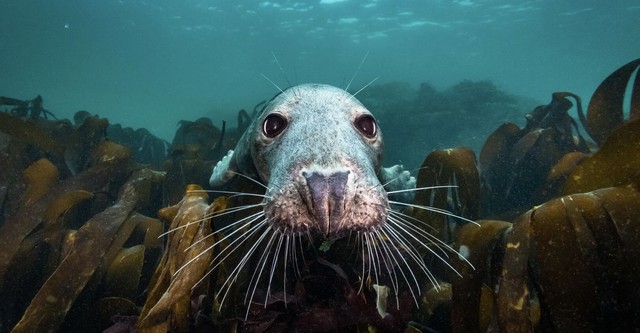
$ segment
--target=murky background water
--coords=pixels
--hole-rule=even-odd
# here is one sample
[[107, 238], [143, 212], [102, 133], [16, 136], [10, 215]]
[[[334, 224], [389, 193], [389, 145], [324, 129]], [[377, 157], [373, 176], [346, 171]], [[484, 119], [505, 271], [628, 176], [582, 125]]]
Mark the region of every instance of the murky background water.
[[[547, 103], [552, 92], [562, 90], [572, 91], [587, 100], [599, 82], [616, 68], [640, 54], [638, 15], [640, 7], [636, 1], [500, 1], [464, 0], [442, 1], [365, 1], [343, 0], [287, 1], [166, 1], [5, 0], [0, 3], [0, 95], [29, 99], [42, 94], [47, 109], [61, 117], [71, 117], [77, 110], [86, 110], [131, 127], [145, 127], [157, 136], [171, 140], [179, 120], [209, 116], [218, 125], [223, 118], [235, 123], [235, 114], [241, 107], [249, 110], [259, 101], [270, 98], [278, 90], [260, 75], [265, 75], [281, 87], [304, 82], [319, 82], [345, 87], [367, 53], [366, 60], [351, 87], [359, 88], [377, 77], [380, 84], [400, 81], [417, 91], [421, 82], [428, 82], [438, 90], [445, 90], [463, 80], [489, 80], [502, 91]], [[281, 71], [272, 54], [280, 60]]]

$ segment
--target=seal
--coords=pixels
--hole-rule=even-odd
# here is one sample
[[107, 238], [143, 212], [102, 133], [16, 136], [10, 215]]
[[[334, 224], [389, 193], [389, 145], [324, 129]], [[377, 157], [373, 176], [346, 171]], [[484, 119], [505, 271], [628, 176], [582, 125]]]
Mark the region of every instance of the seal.
[[282, 91], [264, 106], [242, 136], [234, 150], [230, 151], [214, 168], [209, 183], [214, 187], [219, 187], [238, 174], [253, 178], [266, 185], [264, 204], [265, 221], [276, 231], [285, 234], [311, 234], [329, 240], [338, 239], [352, 232], [363, 232], [379, 230], [386, 223], [390, 206], [385, 187], [404, 188], [415, 187], [415, 179], [400, 166], [385, 168], [381, 166], [383, 154], [383, 135], [373, 115], [352, 95], [346, 91], [332, 86], [319, 84], [303, 84]]
[[[395, 208], [424, 209], [456, 218], [463, 218], [445, 210], [413, 203], [413, 192], [436, 187], [416, 187], [416, 180], [400, 164], [387, 168], [382, 166], [384, 142], [382, 133], [372, 113], [347, 91], [332, 86], [319, 84], [303, 84], [281, 91], [258, 112], [236, 145], [214, 168], [210, 180], [212, 187], [221, 187], [235, 177], [241, 176], [258, 182], [266, 189], [264, 195], [220, 189], [213, 192], [261, 197], [261, 203], [241, 204], [219, 214], [241, 212], [240, 216], [218, 224], [216, 232], [222, 233], [215, 245], [227, 242], [212, 258], [210, 273], [234, 254], [237, 260], [226, 267], [233, 267], [215, 295], [220, 296], [220, 309], [236, 282], [239, 288], [246, 287], [245, 304], [253, 303], [257, 294], [263, 295], [266, 309], [274, 285], [282, 285], [285, 305], [288, 287], [294, 287], [293, 281], [313, 283], [314, 279], [301, 278], [303, 274], [313, 274], [314, 270], [305, 259], [305, 253], [315, 253], [313, 262], [324, 267], [314, 269], [320, 277], [328, 266], [340, 277], [336, 283], [346, 283], [345, 290], [351, 290], [351, 281], [359, 281], [361, 292], [371, 282], [370, 292], [374, 292], [378, 314], [383, 318], [387, 316], [387, 298], [395, 295], [397, 311], [401, 311], [400, 292], [407, 289], [417, 306], [422, 283], [418, 278], [420, 271], [438, 291], [440, 285], [423, 257], [427, 253], [457, 272], [446, 260], [446, 252], [457, 253], [453, 248], [429, 233], [429, 225]], [[340, 249], [350, 248], [361, 268], [352, 267], [346, 271], [324, 258], [345, 262]], [[348, 235], [350, 240], [340, 242], [332, 249], [334, 242]], [[266, 289], [257, 288], [260, 283], [266, 283]], [[283, 273], [277, 282], [276, 271]], [[251, 307], [247, 306], [245, 321]], [[316, 247], [316, 240], [321, 240], [320, 246]], [[352, 235], [356, 242], [350, 243]]]

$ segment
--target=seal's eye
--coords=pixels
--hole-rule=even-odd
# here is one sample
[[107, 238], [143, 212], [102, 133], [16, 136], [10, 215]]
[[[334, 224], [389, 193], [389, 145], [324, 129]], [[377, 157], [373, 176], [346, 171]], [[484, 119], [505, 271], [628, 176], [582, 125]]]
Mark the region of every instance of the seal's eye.
[[264, 121], [263, 126], [263, 134], [269, 138], [273, 138], [280, 134], [287, 126], [287, 121], [282, 115], [273, 113], [267, 116]]
[[377, 133], [377, 125], [375, 119], [370, 115], [364, 115], [355, 120], [355, 124], [357, 128], [365, 137], [370, 138], [374, 138]]

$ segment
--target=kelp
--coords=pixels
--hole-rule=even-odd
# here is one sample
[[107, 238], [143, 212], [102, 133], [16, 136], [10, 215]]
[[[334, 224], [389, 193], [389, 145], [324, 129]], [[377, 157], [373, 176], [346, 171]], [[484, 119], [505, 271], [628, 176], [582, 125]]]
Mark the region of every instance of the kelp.
[[[167, 148], [168, 144], [166, 141], [155, 136], [148, 130], [144, 128], [134, 129], [117, 124], [107, 126], [106, 134], [108, 139], [115, 141], [131, 150], [135, 161], [139, 163], [149, 165], [153, 168], [160, 168], [167, 156]], [[79, 124], [84, 121], [84, 116], [79, 114]]]
[[18, 324], [13, 328], [12, 332], [54, 331], [61, 325], [67, 313], [80, 293], [87, 285], [89, 281], [105, 262], [111, 262], [132, 231], [134, 226], [128, 226], [125, 222], [137, 204], [137, 195], [136, 188], [142, 182], [152, 181], [158, 176], [146, 169], [135, 173], [123, 187], [117, 204], [96, 215], [81, 227], [76, 234], [76, 239], [69, 253], [58, 266], [56, 270], [48, 279], [32, 300]]
[[[415, 203], [419, 205], [435, 207], [442, 209], [447, 209], [454, 214], [471, 219], [477, 219], [479, 212], [479, 176], [474, 153], [468, 148], [462, 148], [435, 150], [426, 157], [418, 173], [416, 187], [419, 188], [434, 187], [430, 189], [424, 189], [417, 192], [415, 198]], [[426, 223], [433, 228], [430, 232], [440, 239], [447, 240], [452, 238], [452, 230], [448, 230], [451, 217], [436, 211], [430, 211], [416, 208], [413, 212], [414, 217]]]
[[106, 297], [99, 300], [86, 312], [92, 314], [91, 318], [82, 327], [82, 331], [87, 332], [111, 332], [115, 333], [120, 332], [129, 332], [129, 327], [134, 327], [139, 313], [139, 308], [135, 303], [128, 299], [120, 297]]
[[573, 98], [578, 109], [581, 110], [581, 101], [578, 96], [565, 92], [553, 93], [549, 104], [538, 107], [526, 116], [527, 124], [523, 130], [513, 124], [504, 124], [491, 134], [483, 146], [479, 156], [482, 183], [481, 214], [485, 216], [497, 216], [502, 214], [509, 219], [532, 206], [541, 203], [558, 195], [562, 184], [558, 182], [552, 184], [546, 181], [552, 169], [566, 154], [575, 152], [588, 153], [589, 149], [584, 139], [580, 134], [576, 122], [567, 113], [573, 104], [568, 98]]
[[[8, 330], [12, 327], [16, 332], [40, 330], [85, 331], [87, 327], [98, 327], [86, 320], [83, 312], [108, 294], [123, 295], [134, 299], [139, 297], [160, 253], [162, 244], [156, 237], [163, 231], [159, 220], [129, 214], [132, 208], [148, 212], [158, 208], [159, 185], [149, 186], [144, 183], [158, 183], [164, 175], [145, 169], [136, 174], [148, 180], [132, 183], [137, 194], [130, 194], [135, 202], [120, 206], [112, 201], [119, 188], [126, 189], [123, 183], [134, 168], [129, 150], [111, 141], [104, 141], [102, 130], [107, 121], [93, 117], [76, 129], [67, 126], [65, 121], [51, 122], [33, 119], [28, 121], [2, 123], [15, 126], [14, 130], [3, 131], [2, 165], [6, 167], [4, 175], [16, 175], [23, 165], [31, 165], [22, 171], [24, 180], [14, 176], [3, 177], [3, 215], [0, 230], [0, 294], [4, 300], [0, 314], [0, 325]], [[69, 163], [68, 154], [75, 151], [82, 160], [74, 165], [78, 173], [72, 177], [65, 168]], [[135, 260], [114, 261], [123, 251], [124, 246], [136, 252]], [[116, 212], [127, 207], [129, 211], [115, 218]], [[63, 142], [62, 149], [56, 150], [59, 142]], [[47, 144], [39, 144], [35, 141], [44, 140]], [[65, 158], [59, 153], [64, 150]]]
[[575, 193], [586, 192], [609, 186], [623, 186], [633, 184], [640, 187], [640, 119], [636, 119], [623, 125], [610, 135], [598, 151], [592, 156], [580, 163], [570, 175], [564, 185], [564, 193], [568, 194]]
[[492, 293], [492, 282], [497, 280], [495, 270], [499, 269], [503, 250], [501, 245], [504, 233], [511, 227], [511, 223], [503, 221], [489, 220], [479, 220], [480, 227], [470, 224], [465, 225], [460, 228], [455, 241], [454, 248], [461, 252], [472, 265], [460, 260], [454, 260], [455, 268], [463, 278], [453, 280], [452, 295], [452, 328], [457, 332], [486, 331], [493, 315], [493, 301], [492, 297], [487, 302], [487, 296], [483, 297], [485, 293]]
[[142, 272], [145, 248], [143, 244], [138, 244], [131, 247], [120, 249], [108, 268], [105, 275], [103, 286], [104, 294], [109, 297], [121, 297], [127, 299], [133, 299], [137, 296], [138, 288]]
[[58, 197], [65, 195], [67, 193], [79, 190], [83, 190], [92, 192], [97, 191], [113, 180], [123, 176], [128, 171], [126, 167], [128, 160], [125, 158], [124, 160], [116, 159], [112, 159], [104, 163], [99, 164], [94, 167], [83, 172], [77, 176], [62, 181], [53, 188], [45, 195], [39, 199], [24, 206], [6, 220], [4, 225], [0, 229], [0, 286], [3, 286], [5, 274], [19, 246], [20, 242], [32, 232], [37, 226], [41, 224], [46, 212]]
[[183, 189], [189, 184], [207, 184], [215, 161], [219, 160], [226, 151], [222, 151], [220, 147], [223, 143], [223, 133], [207, 118], [201, 118], [195, 121], [179, 121], [179, 127], [169, 148], [168, 160], [164, 162], [164, 168], [167, 172], [167, 178], [163, 193], [164, 206], [177, 204], [183, 198]]
[[61, 156], [64, 154], [65, 148], [64, 144], [53, 137], [53, 136], [33, 122], [14, 117], [6, 113], [0, 112], [0, 131], [9, 135], [17, 140], [27, 143], [56, 156]]
[[197, 186], [189, 186], [182, 201], [177, 205], [164, 209], [159, 213], [162, 218], [170, 223], [166, 250], [156, 271], [151, 290], [141, 313], [137, 331], [142, 332], [164, 332], [168, 331], [187, 332], [190, 324], [192, 297], [198, 296], [192, 288], [202, 283], [206, 286], [206, 282], [200, 281], [206, 276], [211, 258], [214, 252], [210, 248], [215, 241], [214, 237], [209, 237], [212, 232], [209, 220], [211, 214], [226, 209], [226, 200], [223, 196], [218, 199], [209, 207], [207, 203], [208, 196]]
[[[216, 231], [241, 215], [210, 216], [227, 208], [263, 200], [259, 197], [218, 199], [211, 206], [201, 187], [192, 186], [183, 191], [186, 182], [205, 184], [213, 162], [238, 138], [238, 128], [219, 133], [207, 132], [211, 124], [184, 125], [166, 167], [171, 177], [132, 164], [130, 151], [103, 138], [104, 120], [82, 113], [76, 125], [37, 119], [3, 122], [7, 114], [0, 114], [0, 155], [0, 207], [3, 213], [0, 229], [0, 326], [17, 331], [52, 330], [75, 332], [98, 331], [119, 332], [137, 329], [142, 332], [237, 330], [248, 332], [268, 332], [328, 330], [425, 332], [430, 331], [630, 331], [640, 326], [638, 293], [640, 277], [638, 166], [635, 156], [640, 141], [638, 75], [632, 89], [629, 120], [623, 119], [623, 92], [639, 62], [635, 60], [604, 81], [589, 105], [589, 131], [600, 146], [595, 154], [588, 149], [568, 111], [573, 104], [580, 110], [580, 97], [567, 92], [553, 93], [551, 103], [538, 107], [526, 116], [527, 126], [522, 129], [513, 124], [504, 124], [489, 137], [479, 156], [480, 178], [474, 154], [465, 148], [436, 151], [427, 157], [418, 176], [418, 187], [442, 186], [417, 192], [416, 203], [449, 211], [472, 220], [493, 216], [508, 217], [508, 221], [478, 220], [480, 227], [436, 214], [409, 212], [438, 230], [426, 230], [448, 243], [473, 265], [452, 255], [447, 259], [462, 277], [424, 257], [441, 285], [441, 293], [422, 280], [419, 310], [401, 280], [398, 303], [381, 266], [378, 282], [362, 276], [357, 248], [346, 238], [319, 250], [319, 244], [299, 244], [304, 257], [301, 275], [276, 273], [269, 289], [264, 278], [256, 284], [256, 298], [266, 302], [243, 302], [253, 270], [247, 269], [239, 275], [222, 308], [216, 294], [244, 253], [241, 247], [210, 272], [212, 256], [222, 252], [233, 237], [208, 248], [224, 236]], [[246, 112], [240, 112], [238, 127], [245, 127], [250, 120]], [[475, 107], [473, 97], [459, 102], [469, 108]], [[180, 203], [157, 212], [166, 200]], [[159, 216], [171, 231], [163, 236], [163, 224], [154, 216]], [[479, 91], [471, 86], [469, 97]], [[272, 268], [281, 272], [282, 262]]]
[[[640, 251], [637, 245], [640, 235], [640, 196], [637, 192], [640, 166], [636, 162], [640, 130], [637, 119], [638, 95], [635, 85], [629, 121], [622, 119], [622, 97], [630, 74], [635, 68], [628, 65], [611, 76], [617, 77], [618, 83], [603, 82], [599, 94], [619, 95], [606, 97], [596, 94], [590, 105], [612, 104], [594, 112], [601, 117], [611, 113], [618, 119], [615, 126], [597, 128], [604, 138], [597, 152], [592, 156], [574, 121], [565, 113], [572, 104], [566, 98], [574, 98], [581, 113], [579, 97], [569, 93], [554, 93], [550, 105], [539, 107], [527, 116], [527, 127], [522, 130], [512, 124], [504, 124], [488, 138], [479, 157], [483, 180], [481, 204], [481, 215], [512, 216], [528, 205], [530, 210], [516, 218], [514, 223], [480, 220], [481, 228], [466, 224], [456, 233], [454, 246], [474, 267], [461, 260], [452, 260], [462, 278], [452, 278], [452, 327], [454, 332], [485, 331], [531, 332], [538, 331], [603, 331], [626, 332], [638, 326], [640, 304], [634, 296], [640, 288]], [[422, 187], [444, 185], [439, 181], [432, 180], [417, 186]], [[570, 195], [550, 200], [559, 195], [561, 190]], [[436, 201], [420, 200], [438, 207]], [[526, 195], [513, 193], [524, 188]], [[455, 171], [441, 170], [442, 175]]]
[[48, 160], [43, 158], [33, 163], [33, 164], [23, 171], [23, 176], [27, 184], [27, 188], [24, 195], [23, 200], [24, 204], [28, 204], [38, 199], [48, 192], [54, 184], [58, 181], [59, 173], [58, 169]]
[[[65, 143], [64, 159], [67, 166], [72, 174], [77, 174], [80, 170], [84, 170], [91, 161], [92, 156], [96, 153], [95, 150], [106, 146], [101, 144], [106, 136], [106, 129], [108, 125], [107, 119], [96, 117], [87, 117], [84, 121], [76, 130], [72, 132]], [[105, 154], [97, 154], [105, 156]], [[127, 149], [129, 153], [131, 152]]]
[[89, 201], [94, 198], [93, 193], [83, 190], [76, 190], [65, 193], [57, 198], [51, 204], [47, 210], [42, 224], [43, 234], [38, 236], [41, 241], [47, 244], [47, 260], [46, 265], [43, 270], [47, 276], [53, 272], [57, 266], [68, 252], [63, 253], [63, 244], [67, 229], [64, 224], [64, 215], [70, 210], [82, 203]]
[[55, 115], [51, 112], [43, 108], [43, 99], [39, 94], [37, 97], [31, 100], [21, 100], [13, 98], [8, 97], [0, 96], [0, 106], [5, 105], [14, 106], [8, 110], [9, 114], [17, 117], [35, 119], [41, 118], [46, 119], [50, 116], [54, 119], [56, 119]]
[[[540, 325], [571, 331], [610, 331], [627, 332], [638, 326], [640, 303], [631, 293], [639, 288], [640, 268], [640, 253], [635, 245], [640, 241], [640, 218], [638, 207], [640, 196], [634, 189], [609, 188], [588, 193], [571, 195], [551, 201], [532, 211], [528, 218], [519, 224], [514, 224], [514, 236], [511, 243], [525, 245], [525, 239], [518, 238], [516, 228], [523, 230], [524, 236], [528, 236], [531, 246], [528, 253], [533, 279], [536, 283], [541, 305], [547, 310]], [[503, 289], [498, 292], [499, 297], [510, 297], [510, 289]], [[513, 251], [526, 253], [526, 246], [521, 249], [511, 247]], [[513, 286], [512, 290], [522, 290], [523, 284]], [[505, 308], [504, 313], [515, 313], [511, 308]], [[608, 323], [617, 323], [612, 328]], [[509, 275], [503, 275], [504, 281]]]
[[[589, 134], [598, 145], [602, 146], [614, 130], [621, 126], [624, 122], [624, 111], [625, 91], [633, 73], [637, 70], [640, 65], [640, 59], [636, 59], [626, 64], [618, 69], [604, 80], [598, 87], [591, 98], [588, 108], [586, 117], [580, 113], [582, 123]], [[636, 75], [635, 81], [632, 86], [631, 90], [632, 94], [629, 112], [629, 119], [637, 119], [640, 115], [640, 76]]]
[[[475, 271], [468, 271], [463, 261], [457, 264], [462, 274], [462, 279], [453, 281], [453, 324], [454, 332], [485, 331], [487, 323], [490, 331], [520, 332], [549, 331], [590, 332], [599, 331], [626, 332], [638, 327], [640, 315], [640, 301], [634, 296], [640, 286], [640, 251], [636, 245], [640, 239], [640, 194], [635, 189], [614, 187], [554, 199], [521, 215], [511, 226], [507, 222], [481, 221], [482, 228], [462, 227], [455, 244], [456, 248], [466, 247], [467, 259], [476, 267]], [[484, 283], [493, 291], [488, 294], [492, 310], [487, 314], [481, 305], [486, 302]], [[488, 314], [493, 319], [486, 320]]]

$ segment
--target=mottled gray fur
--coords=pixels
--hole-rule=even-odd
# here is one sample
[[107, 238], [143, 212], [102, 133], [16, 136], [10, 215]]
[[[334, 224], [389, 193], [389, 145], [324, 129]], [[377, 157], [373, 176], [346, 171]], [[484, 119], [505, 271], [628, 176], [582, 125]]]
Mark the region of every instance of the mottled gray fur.
[[[267, 186], [265, 216], [269, 224], [280, 232], [296, 234], [308, 232], [328, 238], [339, 238], [352, 231], [365, 231], [380, 228], [386, 221], [389, 204], [383, 185], [387, 178], [404, 175], [402, 187], [415, 186], [415, 180], [399, 167], [385, 169], [381, 167], [383, 146], [382, 133], [378, 130], [376, 135], [370, 138], [362, 134], [355, 125], [357, 118], [371, 113], [348, 92], [332, 86], [316, 84], [305, 84], [290, 88], [273, 98], [255, 118], [236, 146], [214, 169], [210, 182], [212, 186], [222, 185], [237, 173], [258, 179]], [[346, 182], [340, 189], [340, 199], [335, 199], [336, 194], [327, 194], [328, 199], [317, 200], [318, 191], [323, 191], [327, 186], [309, 189], [310, 174], [317, 175], [329, 185], [333, 174], [347, 175]], [[287, 120], [289, 126], [279, 135], [271, 139], [263, 134], [263, 124], [266, 117], [276, 112]], [[325, 205], [328, 207], [314, 207], [314, 205]]]

